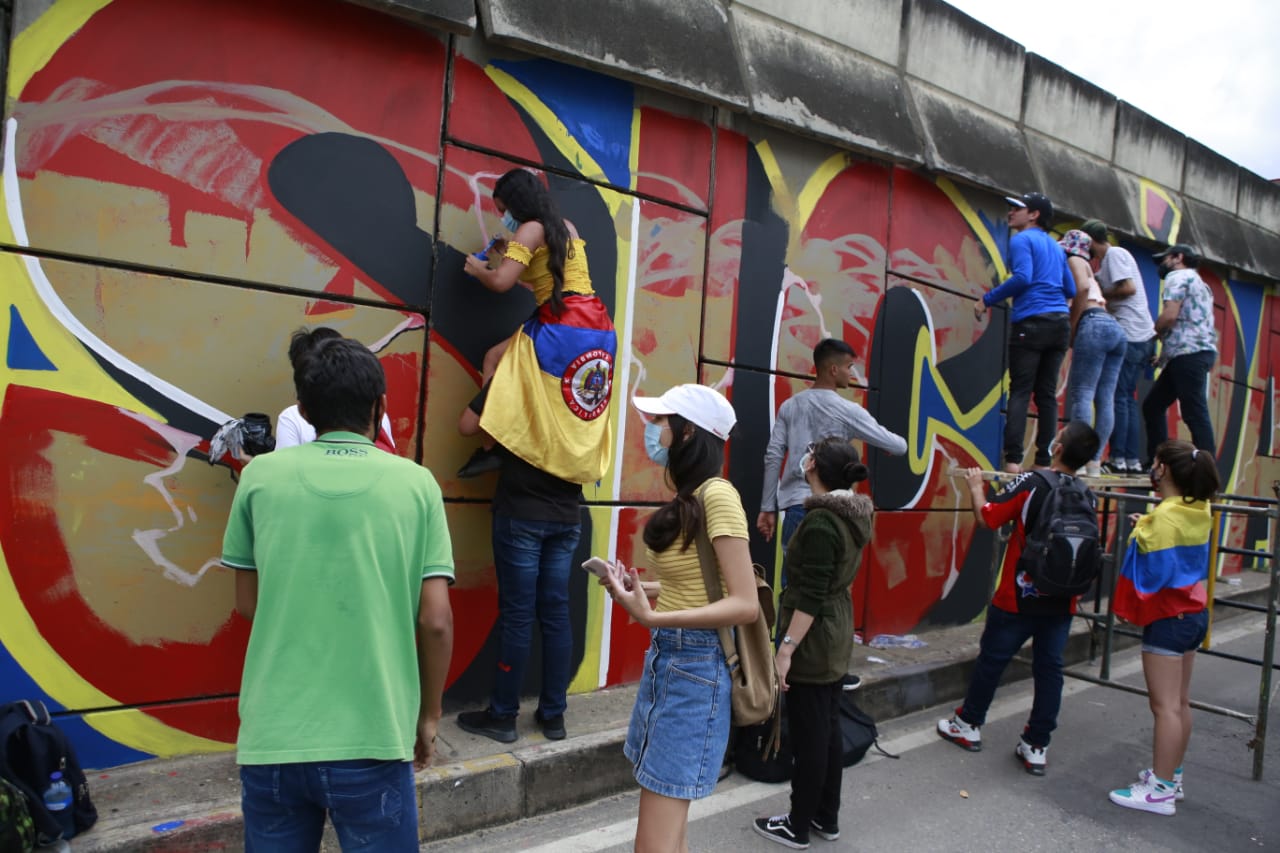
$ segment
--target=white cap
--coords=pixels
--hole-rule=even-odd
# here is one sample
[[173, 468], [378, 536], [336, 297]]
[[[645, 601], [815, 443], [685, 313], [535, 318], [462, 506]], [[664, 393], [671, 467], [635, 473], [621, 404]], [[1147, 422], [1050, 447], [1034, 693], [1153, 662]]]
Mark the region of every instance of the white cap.
[[633, 397], [632, 402], [640, 412], [653, 416], [679, 415], [689, 421], [721, 439], [727, 439], [736, 422], [736, 414], [732, 406], [724, 396], [712, 388], [698, 384], [681, 384], [673, 387], [658, 397]]

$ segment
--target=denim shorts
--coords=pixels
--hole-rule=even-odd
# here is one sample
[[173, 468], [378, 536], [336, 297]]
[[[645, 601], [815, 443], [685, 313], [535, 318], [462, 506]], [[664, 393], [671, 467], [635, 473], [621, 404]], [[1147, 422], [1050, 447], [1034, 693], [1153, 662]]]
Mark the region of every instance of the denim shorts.
[[731, 711], [731, 678], [716, 629], [653, 629], [623, 752], [633, 765], [635, 778], [641, 787], [667, 797], [689, 800], [710, 796], [717, 782], [729, 736]]
[[1198, 648], [1207, 634], [1208, 620], [1207, 609], [1195, 613], [1188, 613], [1156, 620], [1143, 628], [1143, 638], [1142, 651], [1153, 654], [1179, 657]]

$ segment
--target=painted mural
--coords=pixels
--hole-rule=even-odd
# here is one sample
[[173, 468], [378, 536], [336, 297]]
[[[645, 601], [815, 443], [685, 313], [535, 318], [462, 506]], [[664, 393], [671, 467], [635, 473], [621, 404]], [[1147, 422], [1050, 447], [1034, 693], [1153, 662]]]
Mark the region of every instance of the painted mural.
[[[445, 491], [457, 562], [455, 651], [447, 698], [453, 709], [481, 702], [495, 660], [496, 596], [486, 510], [494, 481], [455, 477], [473, 445], [456, 434], [457, 415], [478, 387], [482, 354], [528, 316], [530, 293], [491, 294], [462, 272], [463, 259], [502, 227], [489, 195], [494, 179], [517, 164], [538, 168], [590, 247], [592, 280], [619, 330], [616, 388], [653, 395], [678, 382], [703, 381], [724, 389], [740, 415], [727, 466], [751, 516], [760, 507], [763, 451], [777, 406], [806, 386], [813, 344], [840, 336], [860, 353], [853, 397], [909, 443], [906, 457], [868, 453], [877, 512], [873, 546], [855, 585], [855, 617], [863, 633], [897, 633], [980, 618], [991, 584], [995, 537], [975, 530], [953, 465], [992, 465], [1003, 429], [1005, 312], [973, 322], [972, 299], [1004, 278], [1005, 205], [999, 196], [870, 160], [557, 62], [491, 52], [479, 39], [452, 41], [350, 4], [312, 0], [162, 0], [63, 0], [14, 36], [9, 58], [0, 235], [6, 306], [0, 313], [0, 430], [4, 439], [0, 524], [0, 702], [36, 695], [60, 711], [88, 767], [230, 747], [247, 624], [234, 614], [231, 574], [216, 564], [235, 471], [208, 463], [208, 440], [222, 423], [247, 411], [279, 412], [293, 401], [286, 341], [299, 325], [328, 325], [371, 346], [386, 368], [396, 449], [432, 469]], [[1222, 346], [1211, 395], [1220, 464], [1232, 491], [1261, 494], [1277, 476], [1274, 374], [1280, 365], [1280, 305], [1261, 285], [1210, 271]], [[644, 564], [640, 527], [668, 490], [643, 452], [642, 423], [630, 407], [614, 407], [614, 466], [585, 492], [583, 552]], [[572, 590], [577, 693], [636, 679], [648, 637], [581, 574]], [[1166, 191], [1143, 181], [1132, 201], [1151, 240], [1175, 240], [1181, 215]], [[1226, 542], [1252, 549], [1267, 532], [1241, 522], [1227, 526]], [[1149, 249], [1132, 245], [1154, 307], [1159, 287]], [[772, 568], [777, 546], [753, 540], [753, 556]]]

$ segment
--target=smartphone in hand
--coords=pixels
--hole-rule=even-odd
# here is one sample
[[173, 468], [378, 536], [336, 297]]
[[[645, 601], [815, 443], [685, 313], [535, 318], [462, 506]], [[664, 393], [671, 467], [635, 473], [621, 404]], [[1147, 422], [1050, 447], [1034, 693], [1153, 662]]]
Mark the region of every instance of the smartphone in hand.
[[602, 579], [606, 578], [610, 571], [610, 565], [602, 558], [594, 556], [582, 563], [582, 568], [594, 574], [598, 577]]

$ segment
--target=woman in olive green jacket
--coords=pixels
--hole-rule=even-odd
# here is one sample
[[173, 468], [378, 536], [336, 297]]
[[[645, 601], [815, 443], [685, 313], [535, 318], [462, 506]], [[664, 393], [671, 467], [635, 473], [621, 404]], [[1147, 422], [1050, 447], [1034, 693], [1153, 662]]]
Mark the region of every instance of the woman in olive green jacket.
[[811, 832], [827, 840], [838, 839], [842, 770], [842, 738], [839, 723], [839, 700], [853, 645], [852, 588], [864, 548], [871, 539], [873, 507], [869, 498], [850, 489], [869, 476], [856, 451], [844, 438], [832, 436], [811, 445], [800, 464], [813, 495], [805, 502], [806, 516], [787, 546], [788, 585], [782, 594], [776, 666], [786, 697], [791, 745], [795, 760], [790, 814], [756, 820], [753, 827], [759, 834], [792, 847], [808, 846]]

